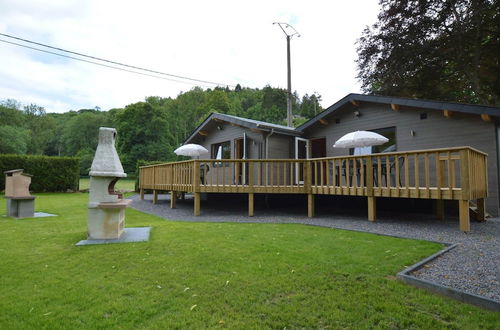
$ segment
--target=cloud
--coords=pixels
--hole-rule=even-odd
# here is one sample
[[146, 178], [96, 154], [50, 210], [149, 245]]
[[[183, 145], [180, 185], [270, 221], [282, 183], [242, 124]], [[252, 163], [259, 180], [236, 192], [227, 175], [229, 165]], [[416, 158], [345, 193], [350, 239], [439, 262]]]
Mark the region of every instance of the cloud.
[[[289, 22], [302, 34], [301, 38], [292, 38], [292, 88], [301, 94], [317, 92], [323, 95], [323, 105], [327, 106], [350, 92], [359, 92], [354, 61], [356, 56], [354, 43], [365, 26], [375, 22], [379, 6], [372, 0], [349, 2], [314, 1], [256, 1], [248, 2], [226, 1], [140, 1], [18, 1], [3, 0], [0, 15], [0, 32], [19, 36], [71, 50], [169, 73], [234, 85], [238, 83], [244, 86], [262, 88], [267, 84], [286, 88], [286, 41], [282, 31], [271, 23], [275, 21]], [[15, 98], [24, 103], [35, 102], [55, 112], [98, 106], [107, 109], [139, 101], [150, 95], [175, 97], [181, 91], [187, 91], [193, 86], [140, 76], [70, 60], [58, 59], [29, 50], [0, 43], [0, 99]]]

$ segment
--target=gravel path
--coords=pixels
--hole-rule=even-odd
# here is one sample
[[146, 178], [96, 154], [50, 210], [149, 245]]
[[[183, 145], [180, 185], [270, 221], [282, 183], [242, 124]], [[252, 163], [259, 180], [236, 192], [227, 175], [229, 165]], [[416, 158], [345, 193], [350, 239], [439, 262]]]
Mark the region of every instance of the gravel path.
[[171, 220], [180, 221], [205, 222], [297, 223], [389, 235], [448, 243], [460, 243], [456, 248], [438, 258], [411, 275], [470, 293], [486, 297], [500, 302], [500, 218], [494, 218], [482, 223], [471, 221], [471, 232], [467, 234], [458, 231], [458, 217], [449, 217], [443, 222], [428, 214], [410, 214], [378, 212], [375, 224], [366, 220], [366, 210], [327, 209], [327, 207], [317, 207], [315, 218], [308, 218], [306, 205], [289, 205], [264, 209], [262, 205], [255, 205], [255, 217], [248, 217], [246, 203], [236, 200], [229, 203], [221, 200], [202, 201], [201, 217], [193, 217], [193, 201], [191, 196], [186, 196], [186, 200], [177, 200], [177, 209], [169, 209], [169, 195], [160, 195], [157, 205], [152, 205], [152, 195], [146, 195], [143, 201], [137, 195], [130, 197], [133, 201], [131, 205], [135, 209]]

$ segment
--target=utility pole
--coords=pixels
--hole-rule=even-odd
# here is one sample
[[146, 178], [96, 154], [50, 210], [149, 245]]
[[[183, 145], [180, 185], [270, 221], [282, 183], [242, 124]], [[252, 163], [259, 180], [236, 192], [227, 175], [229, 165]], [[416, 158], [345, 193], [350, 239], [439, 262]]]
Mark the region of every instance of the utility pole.
[[289, 127], [293, 127], [293, 120], [292, 103], [291, 80], [291, 68], [290, 45], [290, 39], [295, 35], [300, 38], [300, 34], [290, 25], [286, 23], [274, 22], [273, 25], [276, 24], [281, 28], [286, 37], [287, 43], [287, 124]]

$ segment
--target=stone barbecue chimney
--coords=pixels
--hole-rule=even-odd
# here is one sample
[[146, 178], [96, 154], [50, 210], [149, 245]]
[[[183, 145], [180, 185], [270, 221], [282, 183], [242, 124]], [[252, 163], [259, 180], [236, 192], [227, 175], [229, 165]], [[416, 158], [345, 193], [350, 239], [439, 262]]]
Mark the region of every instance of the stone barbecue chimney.
[[35, 196], [32, 196], [29, 191], [29, 187], [31, 183], [31, 179], [32, 175], [23, 172], [23, 169], [14, 169], [16, 170], [5, 171], [5, 198], [7, 201], [7, 216], [19, 218], [34, 217], [34, 204]]
[[124, 230], [125, 214], [125, 209], [131, 200], [124, 200], [122, 195], [116, 192], [114, 186], [119, 179], [128, 176], [124, 173], [123, 168], [115, 148], [115, 144], [117, 133], [116, 129], [112, 128], [101, 127], [99, 130], [99, 141], [95, 155], [91, 166], [90, 177], [88, 224], [88, 239], [115, 239], [120, 238]]

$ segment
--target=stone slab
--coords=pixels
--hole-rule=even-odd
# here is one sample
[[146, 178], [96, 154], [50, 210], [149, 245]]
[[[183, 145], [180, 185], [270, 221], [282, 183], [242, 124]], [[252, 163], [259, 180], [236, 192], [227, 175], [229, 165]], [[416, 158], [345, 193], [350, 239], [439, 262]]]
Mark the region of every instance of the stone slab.
[[83, 240], [76, 243], [77, 246], [90, 245], [102, 244], [123, 243], [149, 241], [150, 231], [152, 227], [137, 227], [135, 228], [125, 228], [122, 236], [118, 239], [105, 239], [87, 240]]
[[48, 217], [57, 216], [56, 214], [52, 214], [43, 212], [35, 212], [34, 215], [35, 218], [44, 217]]

